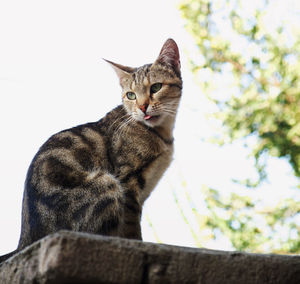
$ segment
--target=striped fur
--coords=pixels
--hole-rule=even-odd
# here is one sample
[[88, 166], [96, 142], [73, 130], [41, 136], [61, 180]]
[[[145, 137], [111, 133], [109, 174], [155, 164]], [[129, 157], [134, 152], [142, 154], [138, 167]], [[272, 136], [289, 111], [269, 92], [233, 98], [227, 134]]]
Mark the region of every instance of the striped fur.
[[[169, 39], [164, 45], [158, 58], [154, 63], [137, 68], [126, 67], [110, 62], [119, 77], [123, 91], [122, 98], [123, 104], [115, 108], [99, 121], [78, 126], [53, 135], [38, 151], [29, 168], [25, 185], [22, 214], [22, 227], [18, 250], [51, 233], [63, 229], [130, 238], [141, 239], [140, 221], [143, 204], [171, 162], [173, 150], [173, 129], [177, 110], [181, 95], [182, 82], [180, 75], [180, 66], [178, 49], [175, 42]], [[156, 83], [161, 83], [161, 89], [155, 93], [151, 93], [151, 86]], [[128, 91], [136, 93], [136, 100], [129, 100], [126, 95]], [[147, 107], [146, 112], [142, 111], [142, 106]]]

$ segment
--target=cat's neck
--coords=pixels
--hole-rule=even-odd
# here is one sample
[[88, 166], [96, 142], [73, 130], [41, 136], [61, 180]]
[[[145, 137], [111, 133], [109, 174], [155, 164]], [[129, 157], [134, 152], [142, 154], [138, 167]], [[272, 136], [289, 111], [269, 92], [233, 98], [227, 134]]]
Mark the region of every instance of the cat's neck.
[[175, 118], [174, 116], [170, 116], [165, 118], [162, 124], [153, 128], [159, 135], [163, 140], [168, 142], [171, 143], [173, 142], [173, 131], [175, 122]]

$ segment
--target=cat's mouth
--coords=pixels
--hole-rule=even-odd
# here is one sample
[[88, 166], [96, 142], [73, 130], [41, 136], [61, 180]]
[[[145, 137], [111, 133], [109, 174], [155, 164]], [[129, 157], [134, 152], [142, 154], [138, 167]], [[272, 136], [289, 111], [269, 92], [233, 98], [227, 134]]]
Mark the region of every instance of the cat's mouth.
[[149, 115], [145, 115], [144, 118], [144, 120], [149, 121], [154, 121], [158, 119], [160, 117], [158, 115], [154, 116]]

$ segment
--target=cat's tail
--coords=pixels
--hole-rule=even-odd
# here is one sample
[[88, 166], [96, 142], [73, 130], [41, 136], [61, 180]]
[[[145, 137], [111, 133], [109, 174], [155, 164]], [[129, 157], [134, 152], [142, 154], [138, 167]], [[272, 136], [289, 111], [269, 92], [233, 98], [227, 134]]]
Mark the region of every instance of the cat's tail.
[[1, 264], [9, 258], [18, 252], [18, 250], [15, 250], [7, 254], [0, 256], [0, 264]]

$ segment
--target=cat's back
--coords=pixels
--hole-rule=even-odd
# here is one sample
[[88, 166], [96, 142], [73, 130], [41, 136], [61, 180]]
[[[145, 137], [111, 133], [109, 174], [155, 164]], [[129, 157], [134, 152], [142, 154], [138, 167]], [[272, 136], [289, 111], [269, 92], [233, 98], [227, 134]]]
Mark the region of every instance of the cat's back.
[[[68, 129], [62, 131], [51, 136], [40, 148], [32, 162], [27, 177], [27, 183], [29, 182], [33, 185], [39, 186], [39, 181], [44, 183], [40, 190], [44, 187], [47, 191], [50, 186], [59, 186], [71, 188], [79, 185], [84, 179], [85, 174], [99, 168], [109, 168], [110, 166], [107, 155], [107, 149], [109, 142], [109, 131], [101, 126], [100, 122], [93, 122], [84, 124]], [[45, 179], [47, 179], [48, 184], [45, 184]]]
[[[119, 183], [109, 174], [113, 172], [113, 162], [111, 158], [111, 136], [112, 128], [118, 126], [120, 116], [123, 112], [122, 107], [117, 107], [99, 121], [80, 125], [60, 132], [50, 137], [40, 148], [30, 165], [25, 183], [25, 187], [23, 201], [21, 238], [19, 244], [19, 249], [50, 233], [63, 229], [92, 232], [103, 231], [89, 221], [96, 212], [96, 208], [103, 208], [104, 204], [115, 203], [119, 197], [117, 188]], [[110, 196], [105, 188], [111, 189], [112, 194]], [[98, 227], [102, 222], [98, 220]]]

